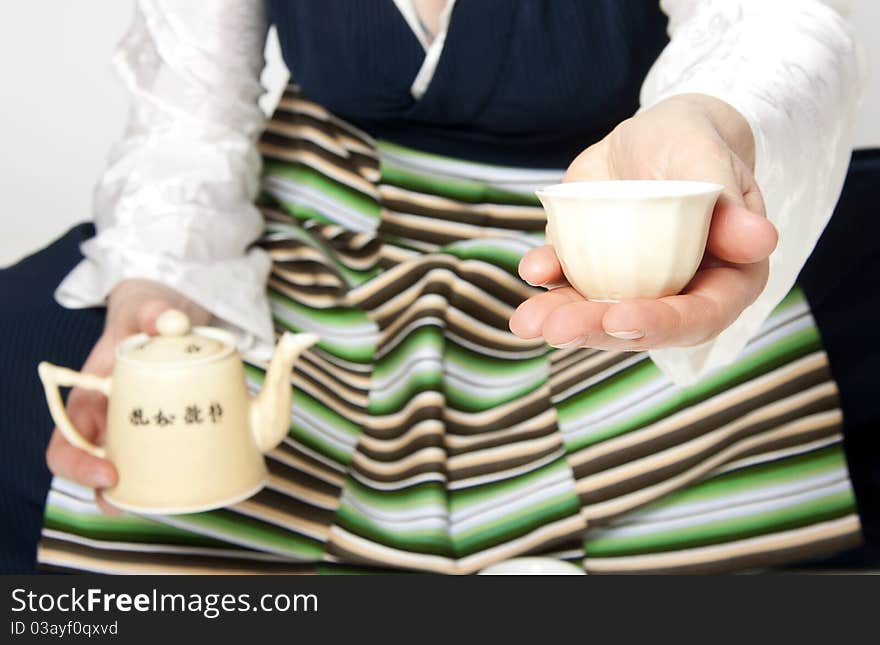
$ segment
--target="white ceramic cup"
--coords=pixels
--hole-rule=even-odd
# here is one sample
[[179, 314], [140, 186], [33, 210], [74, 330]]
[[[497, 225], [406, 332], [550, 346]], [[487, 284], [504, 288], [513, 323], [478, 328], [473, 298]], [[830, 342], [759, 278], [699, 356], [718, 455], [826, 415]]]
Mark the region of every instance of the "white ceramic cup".
[[480, 571], [478, 575], [585, 575], [584, 570], [571, 563], [550, 557], [519, 557], [500, 562], [489, 566]]
[[568, 282], [588, 300], [613, 302], [635, 298], [658, 298], [679, 293], [693, 277], [703, 257], [713, 210], [723, 187], [717, 184], [691, 181], [640, 180], [561, 183], [536, 191], [548, 217], [548, 240], [555, 249]]

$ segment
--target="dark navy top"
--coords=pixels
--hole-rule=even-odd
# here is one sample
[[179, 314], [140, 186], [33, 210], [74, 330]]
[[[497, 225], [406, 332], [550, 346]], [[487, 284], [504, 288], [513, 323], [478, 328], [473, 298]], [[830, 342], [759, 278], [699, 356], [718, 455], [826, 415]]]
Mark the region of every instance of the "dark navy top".
[[306, 96], [373, 135], [426, 151], [479, 161], [526, 167], [564, 168], [579, 152], [608, 133], [616, 124], [636, 112], [641, 83], [666, 42], [666, 18], [655, 0], [458, 0], [453, 9], [445, 43], [435, 74], [422, 99], [415, 99], [409, 90], [424, 60], [425, 51], [392, 0], [268, 0], [269, 14], [277, 28], [283, 55], [292, 77]]

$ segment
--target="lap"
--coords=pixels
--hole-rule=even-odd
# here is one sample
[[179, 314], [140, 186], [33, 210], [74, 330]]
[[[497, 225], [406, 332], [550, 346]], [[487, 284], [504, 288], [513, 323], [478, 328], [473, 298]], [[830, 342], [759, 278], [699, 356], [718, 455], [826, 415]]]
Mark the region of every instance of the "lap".
[[842, 194], [834, 215], [802, 272], [799, 281], [809, 301], [829, 357], [831, 371], [838, 384], [844, 417], [844, 445], [866, 539], [874, 547], [873, 566], [880, 560], [880, 489], [880, 407], [876, 404], [877, 376], [880, 371], [880, 351], [877, 347], [875, 330], [880, 326], [880, 301], [877, 297], [877, 286], [880, 281], [880, 162], [880, 150], [860, 150], [854, 153]]
[[40, 360], [47, 360], [63, 365], [80, 366], [103, 328], [104, 308], [68, 310], [55, 303], [53, 295], [58, 284], [80, 259], [79, 244], [93, 234], [92, 225], [79, 225], [44, 249], [7, 268], [0, 271], [0, 339], [0, 360], [5, 374], [0, 381], [0, 474], [0, 526], [16, 528], [0, 532], [0, 572], [25, 572], [33, 569], [35, 544], [42, 524], [42, 513], [51, 475], [45, 464], [44, 451], [53, 426], [37, 375], [36, 366]]
[[[33, 551], [42, 523], [42, 511], [50, 477], [44, 462], [44, 450], [52, 426], [35, 371], [40, 359], [71, 366], [80, 366], [103, 328], [104, 309], [67, 310], [54, 303], [53, 292], [63, 277], [80, 259], [79, 244], [93, 233], [91, 225], [77, 226], [52, 245], [0, 273], [0, 299], [5, 304], [0, 313], [0, 332], [4, 341], [0, 353], [8, 374], [16, 376], [0, 380], [0, 404], [3, 410], [0, 425], [0, 525], [21, 527], [0, 536], [0, 571], [26, 571], [33, 567]], [[877, 448], [859, 428], [868, 427], [878, 415], [869, 404], [870, 375], [879, 361], [868, 334], [879, 324], [877, 303], [866, 302], [865, 294], [872, 292], [874, 276], [879, 275], [875, 236], [865, 233], [876, 228], [873, 204], [866, 195], [880, 196], [874, 180], [880, 171], [877, 156], [855, 160], [836, 215], [800, 278], [829, 353], [831, 367], [840, 385], [847, 426], [847, 450], [850, 467], [866, 471], [864, 475], [854, 476], [855, 481], [870, 479]], [[860, 500], [862, 520], [871, 510]], [[864, 498], [856, 481], [857, 496]]]

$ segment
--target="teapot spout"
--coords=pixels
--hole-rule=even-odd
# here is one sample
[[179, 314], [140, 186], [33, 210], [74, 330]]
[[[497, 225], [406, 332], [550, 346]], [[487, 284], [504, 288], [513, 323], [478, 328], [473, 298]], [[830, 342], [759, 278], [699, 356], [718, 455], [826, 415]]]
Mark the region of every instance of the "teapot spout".
[[289, 431], [291, 418], [291, 393], [290, 374], [295, 362], [303, 351], [317, 342], [319, 338], [316, 334], [310, 333], [293, 334], [285, 331], [277, 345], [273, 357], [267, 370], [261, 390], [250, 402], [250, 424], [258, 448], [264, 453], [274, 448], [282, 441]]

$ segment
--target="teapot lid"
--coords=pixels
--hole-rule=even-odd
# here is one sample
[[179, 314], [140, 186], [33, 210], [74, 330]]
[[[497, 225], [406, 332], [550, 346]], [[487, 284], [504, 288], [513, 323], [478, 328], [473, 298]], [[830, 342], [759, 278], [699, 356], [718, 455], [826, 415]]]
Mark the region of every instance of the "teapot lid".
[[207, 358], [217, 358], [222, 354], [228, 353], [234, 345], [231, 335], [222, 330], [204, 327], [191, 328], [190, 320], [182, 311], [171, 309], [161, 313], [156, 322], [158, 335], [154, 336], [140, 334], [124, 341], [119, 347], [118, 357], [139, 362], [158, 363], [182, 363], [200, 362]]

